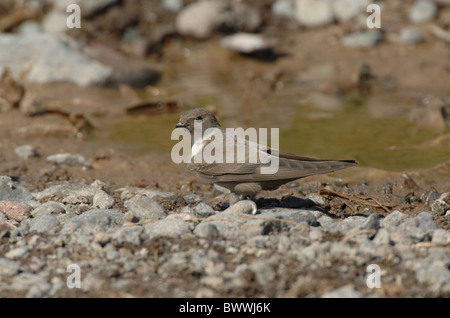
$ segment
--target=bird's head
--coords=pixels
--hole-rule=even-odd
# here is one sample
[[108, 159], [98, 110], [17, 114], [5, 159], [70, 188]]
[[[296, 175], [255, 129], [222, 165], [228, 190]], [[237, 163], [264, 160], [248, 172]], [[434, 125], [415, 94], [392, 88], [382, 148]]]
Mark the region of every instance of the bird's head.
[[202, 127], [202, 133], [209, 128], [222, 128], [212, 112], [206, 109], [202, 108], [197, 108], [188, 111], [182, 114], [178, 122], [175, 127], [178, 128], [184, 128], [188, 130], [192, 135], [194, 131], [194, 121], [201, 121]]

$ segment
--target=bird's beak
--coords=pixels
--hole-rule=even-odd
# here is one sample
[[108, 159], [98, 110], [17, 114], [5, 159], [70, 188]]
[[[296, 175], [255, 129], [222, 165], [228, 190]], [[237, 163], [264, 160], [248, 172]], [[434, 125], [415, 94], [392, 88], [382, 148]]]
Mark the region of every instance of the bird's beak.
[[186, 127], [185, 124], [181, 123], [177, 123], [175, 127], [176, 128], [185, 128]]

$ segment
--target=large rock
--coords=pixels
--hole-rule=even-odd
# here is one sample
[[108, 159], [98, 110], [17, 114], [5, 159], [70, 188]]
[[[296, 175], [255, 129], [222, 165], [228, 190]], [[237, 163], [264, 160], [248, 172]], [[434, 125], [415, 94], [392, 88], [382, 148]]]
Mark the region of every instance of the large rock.
[[83, 43], [62, 34], [35, 33], [31, 34], [0, 34], [0, 65], [5, 65], [10, 69], [13, 76], [17, 78], [22, 74], [26, 75], [25, 79], [31, 83], [71, 82], [83, 86], [95, 84], [113, 86], [123, 82], [136, 86], [153, 83], [159, 80], [160, 74], [142, 65], [134, 65], [137, 63], [128, 63], [127, 59], [119, 54], [100, 48], [87, 48]]

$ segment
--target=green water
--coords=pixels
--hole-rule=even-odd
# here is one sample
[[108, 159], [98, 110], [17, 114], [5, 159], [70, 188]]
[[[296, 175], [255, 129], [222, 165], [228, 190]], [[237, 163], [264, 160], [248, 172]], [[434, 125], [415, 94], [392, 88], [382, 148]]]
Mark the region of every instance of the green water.
[[[297, 106], [295, 118], [291, 118], [291, 129], [280, 129], [280, 150], [301, 155], [333, 159], [353, 159], [358, 161], [361, 166], [368, 166], [393, 171], [403, 171], [418, 168], [428, 168], [440, 163], [450, 160], [450, 147], [435, 147], [427, 146], [426, 142], [440, 135], [431, 128], [419, 127], [412, 124], [405, 118], [371, 118], [364, 107], [348, 106], [343, 111], [335, 112], [331, 118], [310, 119], [307, 115], [316, 111], [303, 106]], [[172, 141], [170, 137], [173, 129], [179, 118], [179, 114], [163, 114], [159, 116], [143, 118], [129, 118], [105, 128], [101, 135], [94, 136], [95, 139], [104, 139], [117, 144], [130, 153], [139, 154], [151, 151], [159, 151], [169, 153], [177, 141]]]

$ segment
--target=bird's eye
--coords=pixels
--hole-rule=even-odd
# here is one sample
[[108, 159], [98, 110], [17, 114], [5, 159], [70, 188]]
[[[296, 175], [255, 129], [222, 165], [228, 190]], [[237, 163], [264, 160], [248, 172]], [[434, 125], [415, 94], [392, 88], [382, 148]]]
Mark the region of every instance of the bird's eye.
[[202, 116], [198, 116], [196, 119], [196, 120], [200, 120], [201, 121], [202, 120]]

